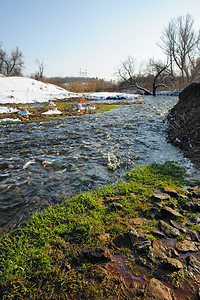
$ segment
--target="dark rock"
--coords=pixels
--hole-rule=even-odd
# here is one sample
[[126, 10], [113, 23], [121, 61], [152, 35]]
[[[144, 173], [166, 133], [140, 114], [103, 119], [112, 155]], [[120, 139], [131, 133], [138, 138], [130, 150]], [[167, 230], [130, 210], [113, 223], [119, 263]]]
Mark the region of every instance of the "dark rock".
[[159, 209], [156, 207], [152, 207], [149, 212], [148, 217], [152, 219], [160, 219], [161, 218], [161, 214]]
[[195, 252], [199, 251], [199, 250], [196, 243], [192, 241], [184, 240], [183, 241], [177, 242], [175, 246], [175, 249], [180, 253]]
[[166, 193], [173, 197], [178, 197], [179, 195], [179, 193], [174, 189], [170, 187], [164, 187], [163, 191], [164, 189], [164, 193]]
[[190, 211], [194, 213], [200, 212], [200, 204], [196, 202], [188, 202], [183, 205], [183, 209], [188, 210], [186, 211]]
[[190, 85], [183, 90], [179, 95], [179, 100], [177, 104], [173, 107], [169, 114], [167, 118], [168, 122], [168, 127], [167, 132], [168, 136], [168, 140], [183, 150], [186, 156], [190, 158], [190, 160], [199, 166], [200, 160], [200, 123], [199, 119], [200, 111], [200, 83], [198, 82]]
[[198, 190], [194, 190], [190, 192], [189, 197], [193, 198], [200, 199], [200, 191]]
[[161, 267], [171, 271], [177, 271], [181, 269], [183, 269], [183, 265], [182, 264], [178, 259], [174, 258], [167, 258], [162, 262]]
[[155, 193], [154, 193], [152, 197], [153, 197], [154, 200], [159, 201], [165, 201], [170, 199], [170, 196], [167, 194], [161, 193], [163, 194]]
[[145, 253], [149, 252], [151, 246], [151, 242], [149, 241], [146, 241], [142, 242], [136, 245], [136, 250], [141, 253]]
[[144, 298], [142, 299], [149, 300], [153, 300], [151, 299], [160, 300], [173, 300], [172, 293], [170, 289], [164, 285], [158, 280], [156, 278], [152, 278], [146, 285], [144, 293]]
[[183, 230], [185, 228], [182, 226], [183, 225], [178, 222], [174, 220], [169, 220], [170, 224], [174, 227], [180, 230]]
[[171, 250], [170, 248], [168, 253], [169, 257], [176, 258], [180, 256], [177, 251], [173, 248]]
[[102, 263], [111, 261], [111, 255], [108, 249], [107, 248], [95, 247], [86, 247], [82, 252], [82, 254], [89, 262], [94, 263]]
[[197, 215], [196, 215], [192, 217], [188, 220], [187, 219], [186, 225], [188, 226], [198, 224], [200, 224], [200, 217], [198, 213]]
[[148, 255], [148, 259], [155, 264], [159, 264], [160, 262], [161, 261], [167, 258], [167, 248], [163, 243], [161, 240], [154, 240], [151, 247]]
[[137, 232], [134, 228], [130, 228], [130, 229], [122, 234], [117, 236], [113, 241], [114, 245], [118, 247], [126, 247], [130, 249], [132, 249], [139, 236]]
[[119, 203], [115, 202], [114, 201], [111, 205], [111, 209], [114, 210], [123, 210], [123, 205]]
[[164, 238], [165, 236], [163, 233], [157, 230], [154, 230], [150, 233], [153, 233], [151, 234], [158, 238]]
[[161, 210], [161, 214], [163, 218], [176, 220], [177, 218], [182, 217], [183, 217], [180, 213], [173, 209], [169, 207], [163, 207]]
[[195, 300], [200, 300], [200, 287], [198, 287], [195, 298]]
[[167, 223], [162, 220], [160, 220], [159, 225], [162, 232], [169, 237], [176, 237], [180, 235], [180, 234], [179, 230], [171, 226]]
[[187, 232], [185, 236], [186, 239], [193, 241], [199, 242], [199, 237], [197, 232], [195, 231], [190, 230], [188, 231]]
[[177, 209], [177, 207], [176, 203], [172, 202], [168, 202], [167, 204], [166, 202], [166, 206], [169, 207], [173, 209]]
[[167, 258], [167, 247], [164, 245], [163, 244], [162, 240], [155, 240], [150, 243], [151, 242], [147, 242], [139, 244], [136, 245], [136, 249], [137, 253], [136, 262], [140, 265], [142, 265], [151, 269], [155, 269], [156, 266], [160, 265], [161, 262]]
[[189, 255], [191, 256], [187, 256], [185, 260], [186, 262], [187, 268], [190, 274], [191, 273], [192, 273], [191, 275], [195, 274], [199, 274], [200, 276], [200, 261], [195, 258], [196, 257]]

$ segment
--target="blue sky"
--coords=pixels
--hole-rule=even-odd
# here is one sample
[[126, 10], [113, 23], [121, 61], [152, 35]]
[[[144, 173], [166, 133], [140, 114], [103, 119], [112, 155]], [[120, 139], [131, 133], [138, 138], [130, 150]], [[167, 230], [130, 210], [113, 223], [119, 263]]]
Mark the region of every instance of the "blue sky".
[[165, 1], [159, 0], [50, 0], [0, 0], [0, 41], [3, 42], [3, 48], [9, 51], [17, 46], [21, 49], [25, 57], [25, 65], [24, 74], [29, 75], [37, 70], [37, 65], [33, 62], [37, 59], [44, 60], [46, 65], [45, 76], [79, 76], [80, 69], [83, 71], [87, 70], [89, 76], [96, 76], [102, 78], [115, 78], [113, 75], [120, 63], [130, 55], [135, 58], [138, 64], [146, 60], [151, 57], [162, 59], [163, 55], [160, 49], [156, 44], [160, 41], [160, 37], [164, 28], [172, 18], [189, 13], [193, 16], [196, 30], [200, 29], [200, 0], [169, 0]]

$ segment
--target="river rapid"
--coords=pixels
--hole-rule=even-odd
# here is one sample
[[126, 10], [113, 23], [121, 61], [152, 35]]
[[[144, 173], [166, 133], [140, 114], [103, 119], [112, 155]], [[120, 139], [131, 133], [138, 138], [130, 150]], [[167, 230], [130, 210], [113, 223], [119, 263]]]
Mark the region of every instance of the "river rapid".
[[144, 99], [147, 103], [125, 105], [102, 114], [88, 115], [49, 121], [0, 125], [0, 227], [7, 227], [14, 226], [28, 217], [35, 211], [60, 202], [83, 191], [90, 190], [123, 178], [125, 172], [136, 166], [146, 165], [154, 162], [163, 163], [167, 160], [176, 161], [186, 166], [191, 166], [190, 161], [184, 157], [181, 151], [170, 144], [166, 140], [164, 122], [167, 113], [178, 101], [178, 97], [162, 96], [153, 97], [149, 96]]

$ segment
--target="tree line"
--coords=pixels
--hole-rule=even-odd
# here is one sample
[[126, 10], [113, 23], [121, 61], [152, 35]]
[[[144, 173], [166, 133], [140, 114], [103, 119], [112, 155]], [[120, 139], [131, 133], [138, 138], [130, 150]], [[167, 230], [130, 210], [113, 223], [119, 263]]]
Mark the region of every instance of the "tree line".
[[[163, 52], [165, 59], [161, 60], [151, 58], [142, 66], [138, 69], [135, 59], [129, 56], [121, 62], [116, 72], [117, 78], [116, 82], [111, 81], [109, 82], [102, 79], [94, 78], [89, 78], [69, 79], [66, 86], [62, 77], [54, 77], [49, 79], [44, 76], [44, 71], [46, 67], [44, 60], [35, 59], [35, 62], [39, 70], [30, 76], [36, 79], [43, 81], [48, 81], [59, 84], [68, 89], [75, 92], [113, 90], [136, 89], [142, 91], [142, 93], [156, 95], [156, 91], [160, 88], [164, 89], [173, 88], [182, 88], [194, 81], [200, 81], [200, 30], [195, 33], [194, 26], [194, 21], [191, 15], [187, 14], [186, 16], [180, 16], [170, 21], [161, 34], [160, 41], [157, 45]], [[24, 65], [24, 56], [21, 50], [17, 47], [9, 53], [3, 48], [3, 44], [0, 42], [0, 73], [9, 76], [21, 76]]]
[[194, 26], [194, 21], [191, 15], [187, 14], [186, 16], [181, 16], [175, 19], [172, 19], [164, 29], [161, 36], [161, 40], [158, 45], [162, 50], [166, 59], [162, 61], [154, 58], [150, 58], [143, 71], [141, 67], [139, 73], [136, 71], [135, 60], [129, 56], [126, 60], [122, 61], [120, 66], [117, 71], [119, 87], [121, 89], [133, 88], [134, 87], [142, 91], [147, 94], [151, 94], [155, 96], [156, 92], [159, 87], [165, 88], [169, 87], [176, 88], [182, 88], [194, 81], [200, 81], [200, 30], [195, 33]]

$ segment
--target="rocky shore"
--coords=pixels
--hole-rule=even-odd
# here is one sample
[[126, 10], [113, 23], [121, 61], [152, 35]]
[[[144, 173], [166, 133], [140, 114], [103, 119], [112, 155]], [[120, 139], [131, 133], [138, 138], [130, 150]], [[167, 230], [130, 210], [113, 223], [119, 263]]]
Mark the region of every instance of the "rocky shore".
[[[101, 264], [105, 272], [108, 272], [111, 268], [119, 273], [123, 278], [125, 286], [131, 293], [127, 294], [127, 298], [138, 297], [133, 299], [156, 299], [160, 300], [191, 299], [200, 299], [200, 264], [199, 260], [200, 256], [200, 240], [199, 236], [200, 228], [200, 191], [194, 189], [184, 195], [180, 194], [174, 188], [164, 187], [163, 192], [154, 193], [152, 197], [154, 204], [146, 217], [133, 218], [132, 222], [133, 226], [129, 228], [124, 232], [116, 237], [111, 242], [110, 235], [106, 234], [99, 236], [104, 247], [88, 247], [83, 250], [80, 257], [84, 260], [93, 264]], [[129, 264], [125, 263], [126, 259], [121, 257], [120, 263], [109, 247], [112, 243], [117, 248], [127, 248], [131, 250], [131, 261], [129, 258]], [[157, 228], [151, 232], [155, 239], [149, 241], [146, 228], [149, 220], [157, 220]], [[109, 203], [111, 202], [111, 209], [119, 210], [123, 210], [123, 206], [109, 198]], [[182, 198], [183, 204], [182, 209], [178, 209], [174, 199]], [[137, 276], [133, 275], [135, 270]]]
[[168, 127], [167, 131], [169, 143], [170, 142], [184, 151], [186, 157], [190, 158], [191, 161], [198, 166], [200, 165], [200, 82], [194, 83], [184, 89], [179, 95], [179, 101], [170, 112], [167, 118], [168, 123]]
[[142, 168], [136, 168], [126, 174], [124, 182], [120, 181], [112, 185], [103, 187], [97, 190], [81, 194], [71, 199], [67, 199], [64, 203], [35, 214], [25, 226], [7, 234], [0, 239], [1, 258], [0, 263], [2, 279], [0, 283], [0, 296], [4, 299], [135, 299], [177, 300], [182, 299], [200, 300], [200, 189], [191, 187], [186, 189], [180, 188], [185, 181], [183, 169], [167, 161], [164, 165], [153, 164]]

